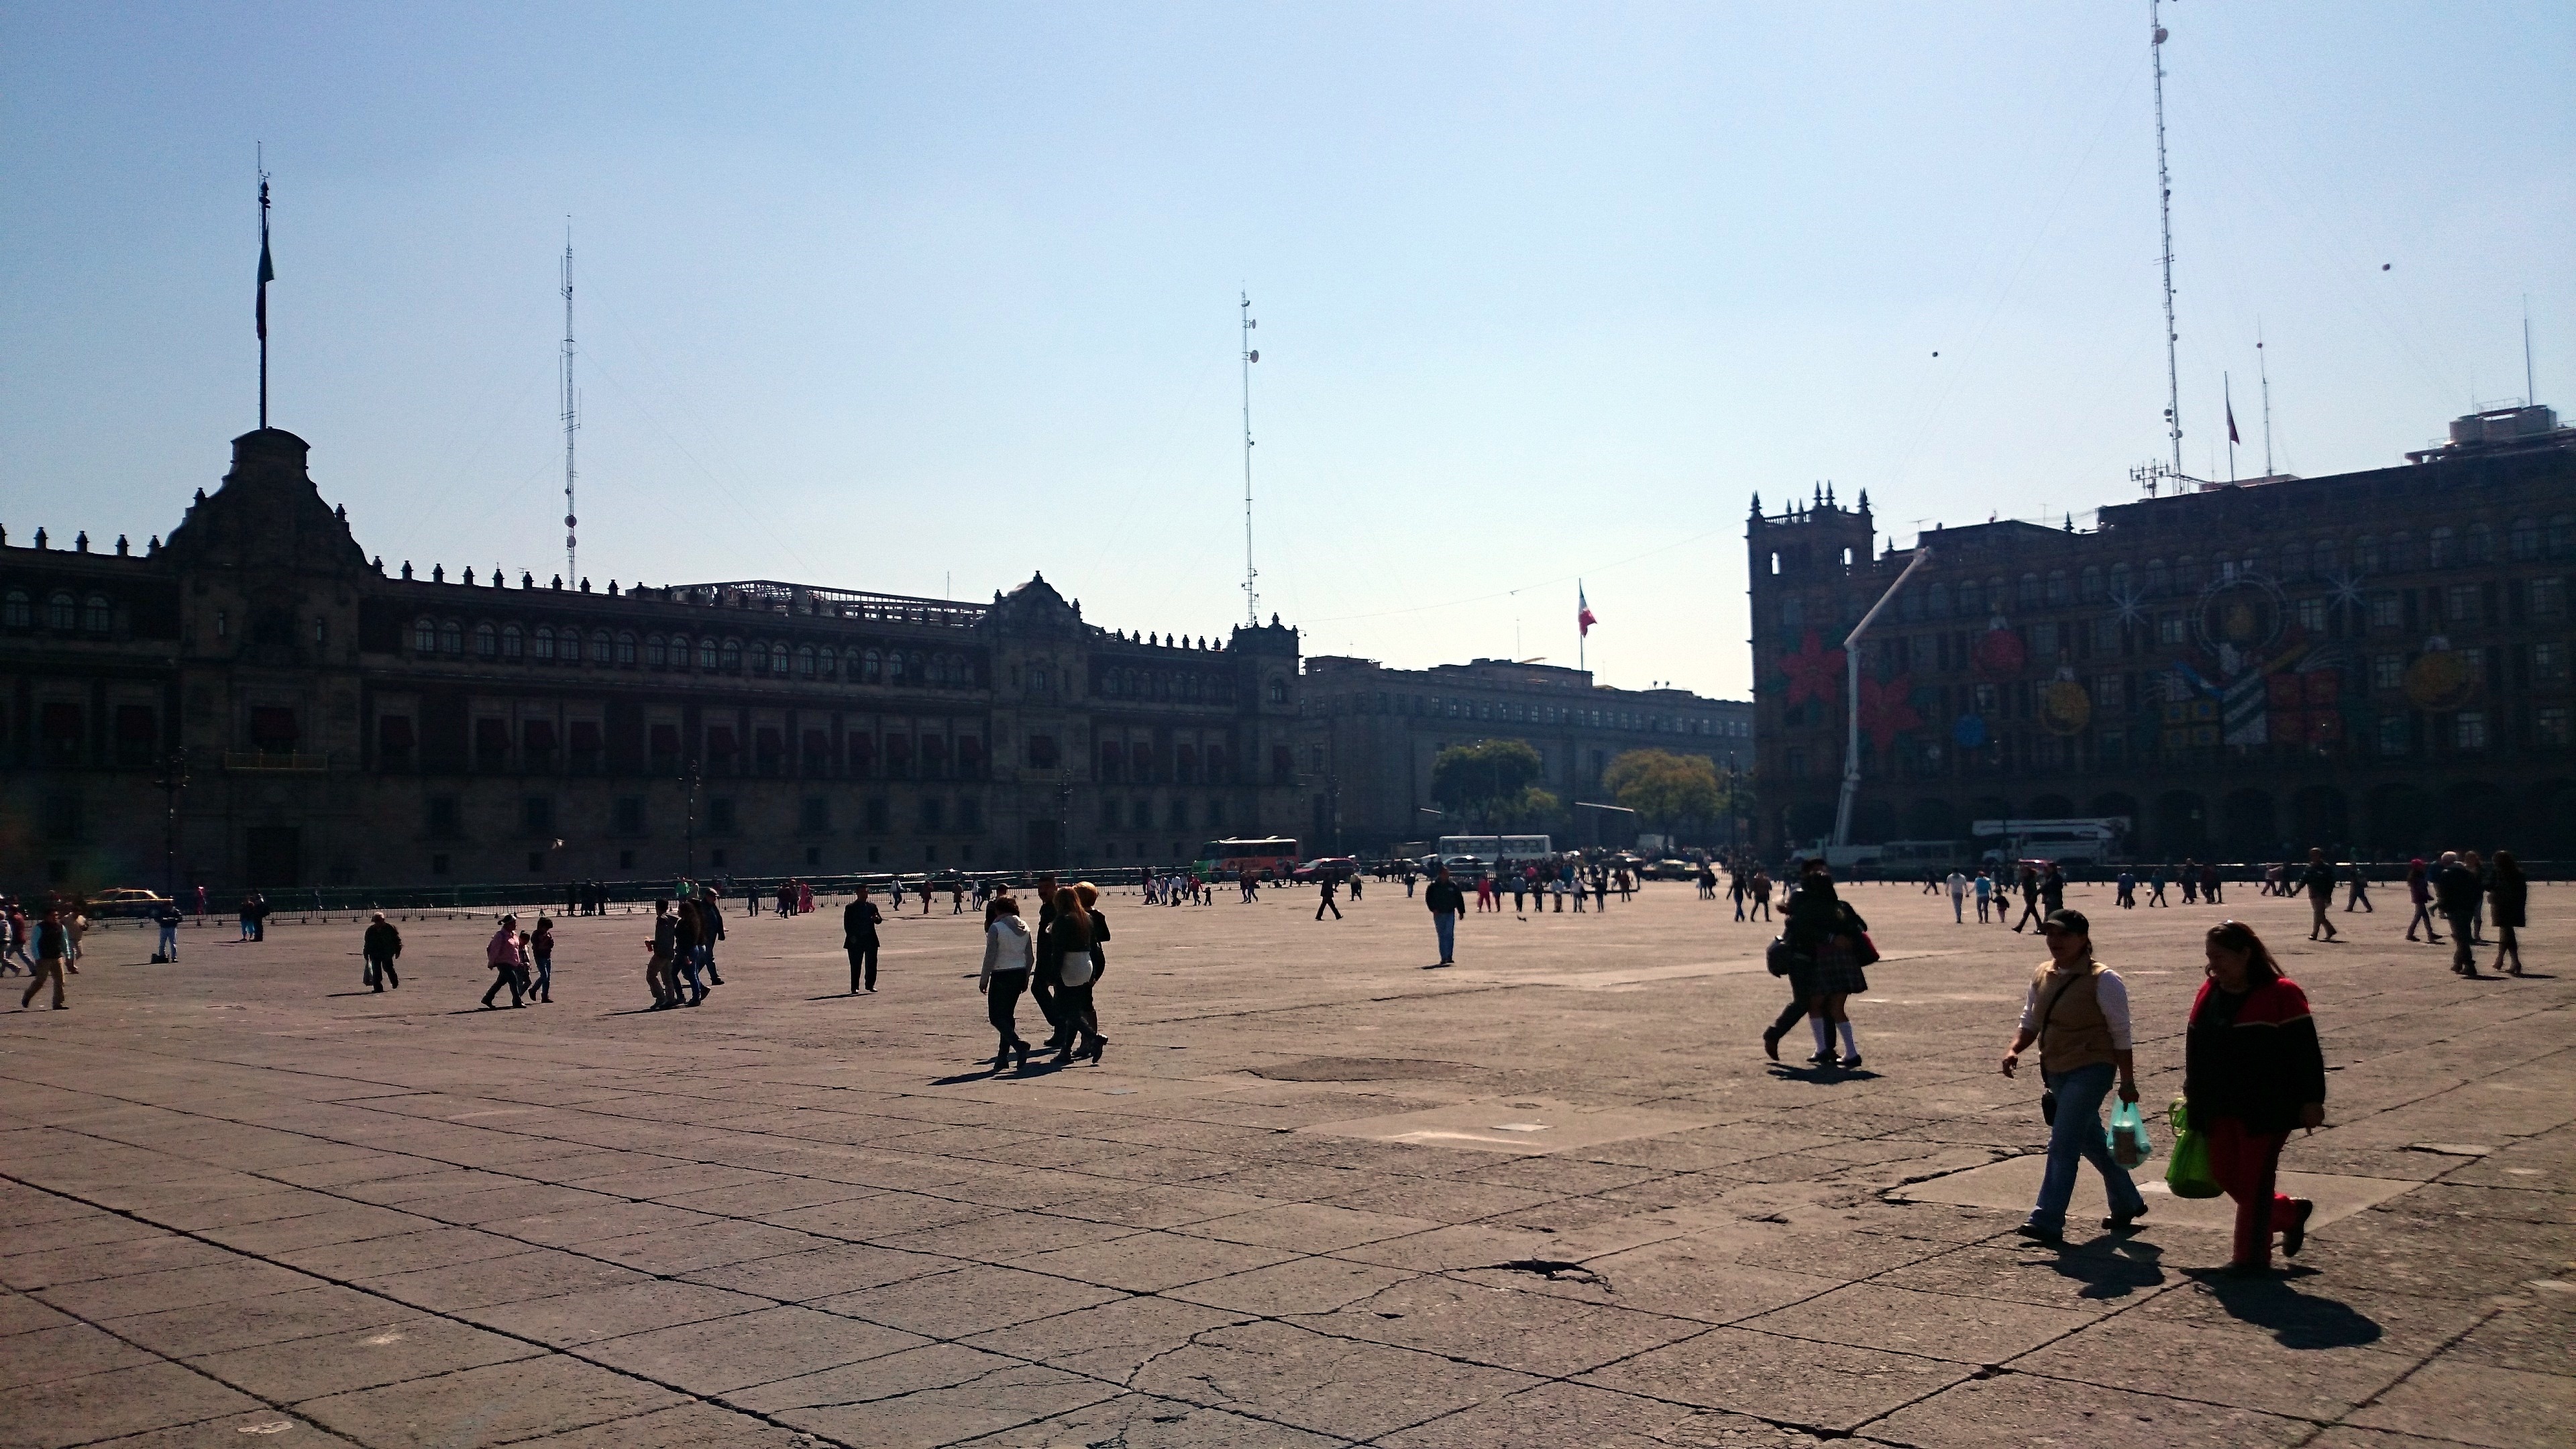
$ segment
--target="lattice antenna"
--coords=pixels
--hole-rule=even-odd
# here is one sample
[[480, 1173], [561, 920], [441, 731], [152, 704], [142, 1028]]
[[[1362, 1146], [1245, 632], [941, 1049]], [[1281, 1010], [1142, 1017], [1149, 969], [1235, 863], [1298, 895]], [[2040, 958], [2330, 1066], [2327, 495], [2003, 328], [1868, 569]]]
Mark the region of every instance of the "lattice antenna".
[[1251, 313], [1248, 292], [1239, 295], [1239, 329], [1241, 344], [1244, 498], [1244, 518], [1246, 549], [1246, 571], [1243, 587], [1246, 597], [1248, 627], [1259, 627], [1257, 572], [1254, 563], [1252, 450], [1254, 443], [1250, 421], [1249, 398], [1249, 367], [1259, 361], [1259, 352], [1250, 345], [1250, 333], [1257, 328], [1257, 321]]
[[2162, 49], [2169, 35], [2158, 19], [2161, 0], [2150, 0], [2151, 52], [2154, 65], [2154, 100], [2159, 178], [2159, 202], [2162, 248], [2161, 260], [2164, 314], [2168, 360], [2169, 400], [2166, 416], [2172, 452], [2172, 468], [2175, 474], [2182, 473], [2182, 430], [2179, 418], [2179, 393], [2176, 348], [2178, 336], [2175, 320], [2170, 206], [2171, 188], [2167, 159]]
[[564, 478], [567, 578], [578, 578], [577, 555], [577, 512], [575, 507], [576, 459], [575, 437], [578, 427], [578, 396], [575, 383], [575, 367], [573, 253], [570, 221], [567, 217], [567, 239], [561, 263], [561, 292], [565, 310], [565, 327], [560, 356], [561, 417], [564, 430]]

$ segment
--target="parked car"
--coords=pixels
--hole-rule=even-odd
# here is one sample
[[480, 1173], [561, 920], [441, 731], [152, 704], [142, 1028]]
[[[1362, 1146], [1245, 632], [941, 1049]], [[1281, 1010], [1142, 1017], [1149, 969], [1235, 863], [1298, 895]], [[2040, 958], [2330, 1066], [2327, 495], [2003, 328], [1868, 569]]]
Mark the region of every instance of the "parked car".
[[92, 919], [115, 918], [150, 918], [167, 899], [145, 888], [111, 888], [89, 894], [88, 909]]
[[1294, 868], [1291, 879], [1301, 882], [1312, 882], [1325, 878], [1343, 880], [1358, 872], [1360, 864], [1355, 856], [1333, 856], [1316, 858]]
[[1699, 866], [1691, 861], [1675, 858], [1668, 858], [1653, 862], [1644, 869], [1644, 877], [1648, 879], [1667, 880], [1694, 880], [1699, 872]]
[[1478, 857], [1467, 853], [1447, 857], [1439, 863], [1449, 868], [1453, 878], [1472, 881], [1489, 873], [1489, 867]]

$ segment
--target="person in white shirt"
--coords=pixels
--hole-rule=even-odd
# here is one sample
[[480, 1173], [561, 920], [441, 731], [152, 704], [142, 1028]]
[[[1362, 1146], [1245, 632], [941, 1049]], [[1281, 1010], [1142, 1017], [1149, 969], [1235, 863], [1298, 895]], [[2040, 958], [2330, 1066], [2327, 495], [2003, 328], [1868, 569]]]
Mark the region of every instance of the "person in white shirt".
[[2111, 1155], [2099, 1111], [2117, 1076], [2119, 1099], [2128, 1104], [2137, 1102], [2129, 1005], [2122, 979], [2095, 959], [2086, 916], [2064, 908], [2049, 913], [2040, 927], [2052, 959], [2034, 974], [2012, 1044], [2001, 1059], [2001, 1073], [2013, 1077], [2022, 1050], [2039, 1043], [2045, 1092], [2041, 1109], [2052, 1130], [2038, 1201], [2018, 1233], [2054, 1245], [2062, 1245], [2062, 1231], [2081, 1159], [2092, 1163], [2103, 1177], [2110, 1211], [2102, 1226], [2113, 1231], [2126, 1231], [2148, 1208], [2128, 1173]]
[[1963, 923], [1965, 898], [1968, 887], [1968, 878], [1955, 869], [1948, 875], [1946, 883], [1954, 911], [1954, 923]]
[[999, 1037], [992, 1069], [1002, 1071], [1015, 1055], [1018, 1064], [1024, 1067], [1031, 1048], [1016, 1032], [1015, 1015], [1017, 1002], [1028, 985], [1034, 960], [1034, 938], [1021, 919], [1018, 902], [1004, 894], [989, 905], [986, 944], [978, 988], [988, 999], [988, 1019]]

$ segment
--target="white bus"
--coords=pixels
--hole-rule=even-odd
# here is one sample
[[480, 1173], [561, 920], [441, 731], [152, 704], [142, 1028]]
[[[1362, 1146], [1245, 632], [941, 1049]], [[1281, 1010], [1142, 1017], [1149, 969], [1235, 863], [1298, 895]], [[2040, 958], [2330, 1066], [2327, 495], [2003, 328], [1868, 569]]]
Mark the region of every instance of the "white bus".
[[1987, 857], [2000, 863], [2031, 859], [2102, 863], [2119, 855], [2132, 825], [2130, 817], [2103, 817], [2095, 818], [1976, 820], [1970, 830], [1981, 841], [2001, 841], [1986, 852]]
[[1486, 866], [1494, 866], [1499, 859], [1535, 860], [1552, 854], [1551, 837], [1546, 835], [1459, 835], [1441, 837], [1436, 846], [1442, 860], [1461, 855], [1473, 856]]

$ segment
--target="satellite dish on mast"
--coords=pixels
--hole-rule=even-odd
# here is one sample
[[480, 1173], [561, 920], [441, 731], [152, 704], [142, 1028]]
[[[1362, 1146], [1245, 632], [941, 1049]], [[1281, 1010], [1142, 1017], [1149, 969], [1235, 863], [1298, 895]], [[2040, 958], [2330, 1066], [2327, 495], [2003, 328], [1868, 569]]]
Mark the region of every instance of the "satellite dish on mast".
[[2153, 31], [2153, 44], [2160, 45], [2167, 42], [2169, 36], [2168, 29], [2159, 25]]
[[1257, 363], [1260, 359], [1260, 353], [1256, 348], [1247, 355], [1250, 362]]

